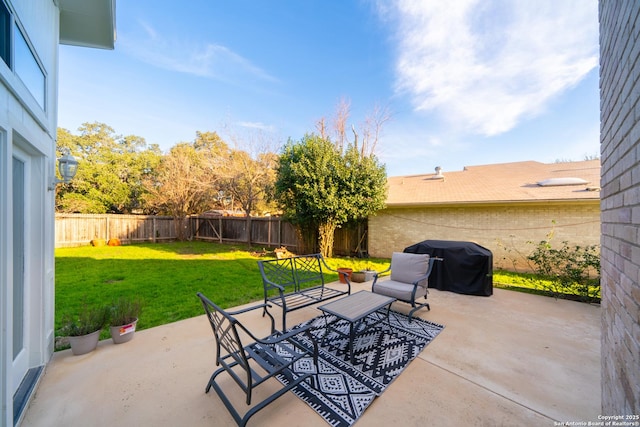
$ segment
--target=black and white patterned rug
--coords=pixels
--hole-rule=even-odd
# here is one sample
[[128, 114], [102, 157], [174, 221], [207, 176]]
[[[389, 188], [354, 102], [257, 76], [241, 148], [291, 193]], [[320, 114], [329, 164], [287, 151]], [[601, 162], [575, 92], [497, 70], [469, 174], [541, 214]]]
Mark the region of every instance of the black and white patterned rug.
[[[324, 338], [319, 349], [318, 370], [314, 365], [312, 357], [301, 359], [294, 366], [294, 374], [314, 373], [308, 381], [299, 385], [292, 391], [310, 406], [332, 426], [351, 426], [363, 414], [365, 410], [424, 348], [430, 342], [440, 333], [445, 326], [415, 318], [410, 323], [406, 315], [391, 310], [389, 317], [389, 324], [385, 321], [368, 328], [357, 335], [354, 345], [355, 364], [351, 364], [347, 338], [340, 334], [331, 332], [325, 337], [325, 320], [322, 315], [298, 326], [312, 324], [311, 332], [317, 340]], [[349, 327], [347, 321], [338, 321], [332, 326], [348, 335]], [[300, 334], [297, 338], [311, 349], [311, 343], [308, 335]], [[289, 381], [284, 375], [278, 379], [285, 384]], [[337, 319], [329, 315], [327, 321], [333, 322]]]

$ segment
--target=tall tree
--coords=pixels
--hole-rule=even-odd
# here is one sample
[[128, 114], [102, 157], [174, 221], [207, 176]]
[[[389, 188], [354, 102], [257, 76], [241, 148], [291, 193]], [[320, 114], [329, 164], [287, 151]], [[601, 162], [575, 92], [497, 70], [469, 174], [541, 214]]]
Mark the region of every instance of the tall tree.
[[[316, 127], [322, 139], [331, 139], [338, 150], [342, 152], [347, 149], [350, 145], [354, 146], [362, 158], [369, 156], [374, 154], [385, 123], [392, 119], [392, 114], [388, 107], [375, 104], [372, 111], [368, 112], [362, 124], [357, 128], [352, 123], [351, 130], [354, 139], [349, 140], [347, 130], [351, 113], [351, 105], [349, 100], [345, 98], [341, 98], [336, 106], [336, 110], [329, 126], [327, 124], [327, 120], [323, 117], [316, 122]], [[328, 132], [328, 127], [333, 131], [331, 135]]]
[[335, 229], [348, 222], [367, 217], [383, 207], [386, 196], [386, 172], [373, 155], [363, 158], [354, 145], [349, 145], [343, 155], [331, 141], [312, 134], [306, 136], [298, 143], [291, 141], [285, 146], [279, 160], [275, 188], [276, 196], [282, 206], [287, 217], [302, 228], [310, 229], [317, 228], [318, 232], [320, 251], [325, 257], [331, 257], [333, 253], [333, 241]]
[[222, 190], [234, 200], [239, 202], [242, 209], [247, 217], [259, 210], [270, 210], [269, 193], [272, 189], [275, 178], [275, 167], [277, 159], [274, 148], [276, 144], [274, 135], [262, 129], [255, 129], [238, 131], [227, 126], [225, 128], [233, 147], [223, 170]]
[[260, 204], [265, 202], [268, 190], [272, 187], [275, 176], [275, 167], [277, 156], [273, 153], [263, 153], [254, 158], [246, 151], [238, 150], [233, 150], [224, 169], [221, 187], [225, 193], [232, 196], [234, 200], [238, 201], [244, 212], [248, 218], [257, 208]]
[[206, 156], [195, 148], [194, 144], [188, 143], [180, 143], [171, 148], [170, 152], [163, 157], [157, 169], [154, 179], [146, 181], [146, 187], [148, 194], [148, 202], [160, 212], [168, 214], [174, 217], [175, 230], [178, 241], [187, 239], [186, 219], [188, 215], [201, 212], [212, 206], [214, 202], [216, 191], [214, 185], [217, 176], [212, 175], [212, 170]]

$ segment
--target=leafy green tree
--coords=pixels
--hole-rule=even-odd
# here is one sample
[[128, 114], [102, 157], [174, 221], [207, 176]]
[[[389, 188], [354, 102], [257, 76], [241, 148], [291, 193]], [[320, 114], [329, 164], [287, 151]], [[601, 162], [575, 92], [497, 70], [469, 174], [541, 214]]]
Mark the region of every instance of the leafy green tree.
[[124, 137], [115, 134], [114, 129], [104, 123], [84, 123], [79, 129], [80, 135], [74, 135], [64, 129], [58, 129], [58, 149], [68, 148], [79, 162], [78, 172], [71, 183], [57, 186], [56, 207], [58, 211], [65, 212], [94, 213], [130, 213], [144, 208], [142, 203], [144, 191], [143, 180], [152, 172], [159, 162], [161, 153], [157, 145], [148, 146], [143, 138], [133, 135]]
[[374, 154], [363, 155], [361, 150], [355, 145], [349, 145], [344, 154], [343, 159], [346, 170], [344, 197], [348, 206], [346, 206], [350, 220], [357, 221], [365, 219], [374, 214], [379, 210], [384, 208], [387, 195], [387, 179], [386, 170]]
[[374, 155], [362, 156], [355, 146], [349, 145], [343, 154], [331, 141], [313, 134], [307, 135], [297, 144], [290, 140], [284, 148], [279, 160], [275, 189], [276, 197], [281, 204], [287, 217], [302, 229], [317, 229], [322, 256], [329, 257], [333, 256], [333, 241], [335, 229], [350, 221], [354, 221], [364, 218], [383, 208], [386, 196], [386, 172]]

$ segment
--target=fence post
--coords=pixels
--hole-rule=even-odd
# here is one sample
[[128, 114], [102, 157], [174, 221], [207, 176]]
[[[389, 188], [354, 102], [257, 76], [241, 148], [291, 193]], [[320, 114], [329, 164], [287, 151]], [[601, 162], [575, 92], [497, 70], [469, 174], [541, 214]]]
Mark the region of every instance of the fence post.
[[245, 225], [247, 236], [247, 240], [248, 246], [251, 246], [252, 242], [251, 218], [248, 214], [245, 218]]
[[278, 219], [278, 247], [281, 247], [282, 245], [282, 219], [280, 216]]
[[155, 215], [152, 220], [152, 239], [153, 243], [156, 243], [157, 227]]
[[222, 227], [222, 217], [218, 217], [219, 235], [219, 243], [222, 243], [222, 234], [223, 236]]

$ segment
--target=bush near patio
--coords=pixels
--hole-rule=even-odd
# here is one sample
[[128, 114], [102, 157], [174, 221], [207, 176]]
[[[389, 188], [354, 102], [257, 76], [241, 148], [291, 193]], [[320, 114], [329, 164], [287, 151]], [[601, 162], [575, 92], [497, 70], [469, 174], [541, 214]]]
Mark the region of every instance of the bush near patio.
[[[598, 245], [570, 245], [567, 241], [563, 241], [560, 246], [553, 244], [554, 230], [552, 229], [545, 238], [537, 243], [527, 242], [535, 246], [529, 254], [524, 254], [513, 248], [500, 244], [508, 253], [516, 254], [511, 260], [516, 271], [516, 258], [524, 259], [529, 267], [533, 274], [514, 274], [527, 277], [526, 285], [515, 287], [535, 290], [539, 293], [557, 298], [567, 298], [589, 303], [599, 303], [601, 295], [600, 290], [600, 251]], [[512, 284], [503, 286], [499, 281], [496, 285], [509, 288]], [[510, 280], [502, 278], [502, 282], [510, 282]], [[495, 275], [494, 273], [494, 284], [496, 284]], [[506, 272], [506, 276], [510, 276], [510, 273]]]

